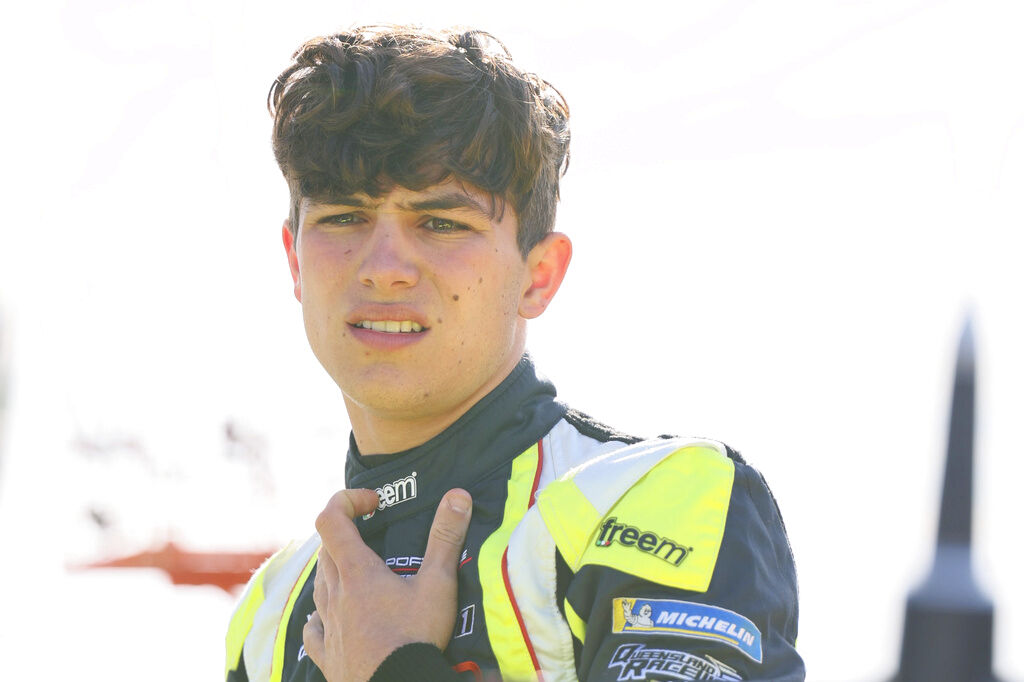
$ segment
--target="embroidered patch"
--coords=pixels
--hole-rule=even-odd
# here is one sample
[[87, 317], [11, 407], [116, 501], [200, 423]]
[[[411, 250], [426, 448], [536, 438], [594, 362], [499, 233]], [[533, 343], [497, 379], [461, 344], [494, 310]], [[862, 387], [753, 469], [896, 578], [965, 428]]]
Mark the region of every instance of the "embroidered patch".
[[653, 649], [637, 643], [619, 645], [608, 664], [608, 669], [619, 668], [617, 681], [636, 680], [647, 680], [649, 674], [654, 674], [658, 679], [738, 681], [742, 679], [735, 669], [709, 656], [701, 657], [685, 652], [667, 649]]
[[624, 546], [638, 549], [643, 552], [649, 554], [675, 566], [679, 566], [689, 553], [693, 551], [693, 547], [686, 547], [670, 539], [661, 537], [652, 532], [642, 530], [624, 523], [617, 523], [618, 519], [614, 517], [608, 517], [601, 528], [595, 543], [596, 547], [609, 547], [614, 541]]
[[760, 631], [750, 620], [741, 615], [727, 609], [705, 604], [663, 599], [627, 598], [613, 598], [612, 611], [612, 633], [625, 633], [667, 634], [719, 641], [736, 648], [757, 663], [762, 663], [762, 644]]
[[365, 521], [372, 518], [377, 512], [417, 497], [417, 472], [413, 471], [410, 475], [379, 487], [375, 490], [379, 500], [377, 508], [362, 517]]

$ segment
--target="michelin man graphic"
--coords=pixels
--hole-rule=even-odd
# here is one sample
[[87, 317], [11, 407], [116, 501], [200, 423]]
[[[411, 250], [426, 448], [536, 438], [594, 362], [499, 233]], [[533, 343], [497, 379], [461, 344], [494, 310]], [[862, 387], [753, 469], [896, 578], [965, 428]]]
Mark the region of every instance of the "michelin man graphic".
[[626, 622], [633, 627], [653, 627], [654, 625], [652, 618], [652, 608], [650, 604], [645, 603], [641, 605], [638, 613], [634, 614], [632, 611], [636, 601], [630, 601], [623, 599], [622, 602], [623, 614]]

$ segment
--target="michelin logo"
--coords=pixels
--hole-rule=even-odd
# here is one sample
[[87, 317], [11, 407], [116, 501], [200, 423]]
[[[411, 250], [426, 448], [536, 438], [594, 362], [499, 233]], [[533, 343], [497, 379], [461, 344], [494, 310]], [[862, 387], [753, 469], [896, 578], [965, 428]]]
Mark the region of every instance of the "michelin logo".
[[416, 472], [412, 472], [410, 475], [379, 487], [375, 491], [378, 496], [379, 501], [377, 509], [361, 517], [365, 520], [372, 518], [375, 513], [417, 497], [417, 491]]
[[657, 679], [694, 680], [715, 680], [736, 681], [742, 679], [737, 670], [709, 656], [701, 657], [685, 652], [673, 650], [648, 648], [642, 644], [631, 643], [620, 645], [616, 650], [609, 663], [608, 668], [619, 667], [617, 681], [622, 682], [629, 680], [649, 680], [652, 673]]
[[762, 643], [760, 631], [748, 618], [729, 610], [705, 604], [663, 599], [617, 598], [613, 600], [612, 621], [612, 633], [666, 634], [718, 641], [737, 649], [757, 663], [762, 663]]

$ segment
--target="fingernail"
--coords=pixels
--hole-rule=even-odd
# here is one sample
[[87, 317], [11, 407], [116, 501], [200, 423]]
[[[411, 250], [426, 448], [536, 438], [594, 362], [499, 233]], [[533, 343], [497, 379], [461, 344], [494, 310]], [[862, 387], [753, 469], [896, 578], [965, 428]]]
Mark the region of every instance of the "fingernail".
[[448, 505], [451, 510], [459, 514], [466, 514], [469, 508], [471, 502], [466, 495], [457, 494], [455, 495], [450, 495], [447, 500]]

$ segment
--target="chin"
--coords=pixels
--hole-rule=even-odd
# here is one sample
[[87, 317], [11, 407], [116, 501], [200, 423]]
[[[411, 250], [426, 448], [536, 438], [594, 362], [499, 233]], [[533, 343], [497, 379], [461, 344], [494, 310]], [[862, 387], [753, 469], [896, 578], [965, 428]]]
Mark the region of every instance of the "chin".
[[417, 413], [430, 412], [429, 406], [437, 401], [443, 395], [450, 395], [450, 385], [442, 383], [434, 387], [427, 382], [412, 380], [408, 377], [378, 376], [366, 380], [337, 382], [347, 399], [367, 410], [380, 413], [389, 413], [395, 416], [413, 416]]
[[392, 420], [418, 420], [435, 418], [452, 410], [451, 402], [445, 401], [441, 403], [431, 394], [422, 393], [416, 396], [376, 393], [359, 401], [359, 405], [365, 412], [375, 414], [380, 418], [386, 418]]

